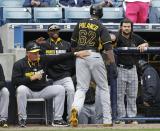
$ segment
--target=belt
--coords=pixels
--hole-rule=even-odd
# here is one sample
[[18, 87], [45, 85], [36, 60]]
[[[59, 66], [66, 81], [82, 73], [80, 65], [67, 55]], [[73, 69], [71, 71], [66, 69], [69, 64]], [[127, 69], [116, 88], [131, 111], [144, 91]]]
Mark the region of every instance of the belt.
[[89, 102], [84, 102], [84, 104], [90, 105], [95, 104], [95, 101], [87, 101]]
[[87, 51], [96, 52], [100, 52], [97, 50], [90, 49]]
[[116, 66], [126, 69], [132, 69], [133, 67], [133, 65], [125, 65], [119, 64]]

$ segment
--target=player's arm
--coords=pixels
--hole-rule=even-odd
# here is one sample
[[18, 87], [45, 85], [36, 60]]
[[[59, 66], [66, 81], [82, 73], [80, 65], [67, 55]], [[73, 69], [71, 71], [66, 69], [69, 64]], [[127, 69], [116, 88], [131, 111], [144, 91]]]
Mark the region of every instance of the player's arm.
[[113, 5], [113, 4], [112, 0], [105, 0], [101, 2], [100, 1], [99, 6], [106, 7], [107, 6], [108, 7], [112, 7]]
[[109, 33], [107, 29], [105, 28], [103, 28], [101, 32], [101, 41], [104, 43], [102, 43], [104, 50], [104, 54], [106, 54], [106, 60], [107, 58], [109, 65], [110, 63], [110, 71], [112, 74], [114, 79], [115, 78], [116, 79], [118, 75], [117, 67], [115, 61], [115, 59], [112, 46], [111, 43], [112, 45], [112, 41]]
[[100, 35], [102, 43], [103, 48], [104, 50], [104, 54], [105, 52], [108, 62], [108, 63], [113, 64], [111, 63], [115, 63], [114, 55], [112, 46], [112, 42], [111, 37], [107, 29], [103, 26], [101, 30]]
[[135, 40], [136, 45], [140, 51], [140, 52], [144, 52], [144, 51], [149, 45], [147, 41], [145, 40], [140, 36], [136, 34], [133, 34], [136, 39]]
[[115, 64], [115, 60], [113, 50], [112, 49], [110, 50], [104, 50], [104, 54], [105, 53], [109, 64]]
[[79, 30], [78, 25], [80, 24], [77, 24], [74, 29], [73, 34], [72, 32], [71, 43], [71, 48], [73, 52], [77, 49], [74, 49], [77, 47], [78, 39], [78, 34]]

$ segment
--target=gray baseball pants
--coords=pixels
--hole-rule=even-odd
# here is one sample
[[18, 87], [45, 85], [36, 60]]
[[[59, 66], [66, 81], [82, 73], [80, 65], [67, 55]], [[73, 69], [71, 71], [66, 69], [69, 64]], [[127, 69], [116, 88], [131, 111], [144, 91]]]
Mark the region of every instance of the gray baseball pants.
[[[103, 122], [103, 118], [102, 105], [100, 101], [100, 94], [99, 89], [96, 85], [96, 93], [95, 104], [96, 118], [95, 117], [96, 121], [96, 124], [102, 124]], [[108, 86], [109, 88], [110, 91], [110, 86]], [[111, 109], [110, 108], [110, 110], [111, 110]], [[111, 114], [112, 114], [112, 113], [111, 112]]]
[[59, 85], [63, 86], [67, 93], [67, 109], [68, 117], [69, 119], [70, 115], [71, 108], [74, 98], [75, 91], [73, 82], [71, 77], [66, 77], [64, 78], [53, 82], [53, 85]]
[[110, 124], [112, 123], [111, 114], [110, 95], [108, 86], [107, 75], [105, 65], [102, 58], [101, 54], [97, 52], [92, 52], [91, 50], [91, 55], [84, 58], [85, 59], [77, 58], [76, 59], [76, 68], [77, 86], [77, 90], [75, 94], [74, 101], [72, 105], [72, 108], [75, 108], [80, 112], [83, 106], [85, 98], [85, 95], [89, 87], [91, 79], [92, 76], [94, 79], [99, 89], [100, 97], [100, 101], [102, 106], [103, 118], [103, 123], [106, 124]]
[[61, 120], [62, 118], [62, 117], [64, 110], [65, 91], [63, 87], [59, 85], [51, 85], [46, 87], [42, 90], [37, 92], [35, 92], [29, 89], [27, 86], [22, 85], [17, 88], [17, 96], [18, 112], [19, 120], [24, 119], [26, 120], [27, 118], [26, 109], [27, 103], [27, 99], [30, 98], [42, 98], [46, 99], [53, 98], [53, 104], [55, 111], [54, 109], [55, 114], [53, 114], [54, 118], [54, 120]]
[[96, 122], [95, 116], [96, 116], [95, 108], [95, 104], [84, 104], [84, 106], [82, 108], [80, 113], [79, 114], [78, 121], [79, 119], [79, 124], [95, 124]]
[[9, 100], [9, 92], [7, 88], [5, 87], [3, 87], [0, 91], [0, 121], [5, 120], [7, 120], [8, 116], [8, 112]]
[[[135, 66], [131, 69], [126, 69], [119, 67], [118, 68], [117, 88], [117, 109], [118, 117], [127, 117], [125, 116], [131, 117], [135, 117], [137, 114], [137, 110], [136, 101], [138, 89], [138, 79], [136, 66]], [[127, 106], [125, 109], [125, 104], [124, 100], [126, 94], [126, 98]]]

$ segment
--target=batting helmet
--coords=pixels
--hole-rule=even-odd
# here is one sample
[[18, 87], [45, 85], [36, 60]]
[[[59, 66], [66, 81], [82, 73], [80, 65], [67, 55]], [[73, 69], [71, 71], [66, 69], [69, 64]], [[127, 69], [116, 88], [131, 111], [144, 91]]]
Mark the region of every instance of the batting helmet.
[[60, 30], [60, 27], [59, 26], [55, 24], [52, 24], [48, 26], [48, 31], [56, 30]]
[[96, 5], [92, 5], [90, 8], [90, 15], [97, 16], [98, 18], [102, 18], [103, 14], [103, 8], [100, 6]]

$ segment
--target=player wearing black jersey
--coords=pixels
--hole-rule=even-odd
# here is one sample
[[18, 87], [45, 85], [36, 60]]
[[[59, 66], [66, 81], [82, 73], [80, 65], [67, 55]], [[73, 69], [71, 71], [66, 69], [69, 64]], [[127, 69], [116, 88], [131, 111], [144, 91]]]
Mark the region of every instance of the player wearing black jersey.
[[[74, 59], [69, 59], [71, 60], [66, 60], [61, 62], [61, 63], [54, 65], [49, 65], [47, 69], [47, 72], [48, 78], [53, 80], [53, 84], [56, 85], [62, 85], [65, 90], [67, 94], [67, 111], [68, 115], [67, 119], [69, 118], [70, 114], [71, 106], [73, 102], [74, 96], [75, 91], [72, 79], [71, 77], [74, 71], [75, 61]], [[40, 45], [41, 49], [41, 53], [48, 55], [54, 55], [63, 54], [67, 52], [71, 52], [71, 44], [68, 42], [59, 37], [60, 31], [60, 26], [59, 26], [55, 24], [52, 24], [48, 26], [48, 32], [49, 38], [43, 43], [39, 43], [39, 41], [35, 41]], [[38, 38], [41, 39], [43, 38]]]
[[92, 76], [96, 83], [99, 90], [103, 114], [103, 122], [104, 126], [112, 126], [111, 110], [110, 103], [110, 98], [108, 84], [105, 66], [102, 58], [100, 53], [98, 49], [99, 46], [102, 45], [104, 51], [110, 63], [114, 69], [113, 72], [114, 76], [117, 77], [117, 71], [116, 69], [114, 57], [111, 44], [111, 39], [108, 31], [105, 27], [99, 20], [103, 15], [103, 11], [101, 7], [92, 5], [90, 9], [90, 12], [91, 18], [80, 21], [76, 26], [73, 33], [72, 38], [71, 36], [72, 47], [77, 50], [88, 50], [92, 53], [91, 54], [90, 56], [83, 59], [77, 59], [76, 57], [76, 70], [77, 86], [77, 90], [75, 94], [74, 101], [72, 105], [70, 123], [73, 127], [77, 127], [78, 125], [78, 121], [77, 117], [80, 112], [82, 107], [84, 103], [85, 95], [89, 87], [90, 81]]
[[23, 58], [14, 63], [12, 74], [12, 81], [13, 85], [18, 89], [16, 89], [17, 97], [17, 103], [18, 113], [19, 123], [20, 127], [26, 127], [26, 122], [27, 116], [26, 112], [27, 100], [29, 98], [43, 98], [45, 99], [54, 98], [54, 102], [53, 107], [55, 104], [55, 111], [53, 115], [54, 115], [53, 126], [67, 126], [69, 125], [65, 122], [64, 122], [62, 118], [64, 107], [65, 92], [64, 88], [60, 85], [52, 85], [52, 82], [47, 81], [46, 78], [46, 68], [50, 65], [54, 65], [60, 63], [65, 60], [72, 59], [75, 57], [73, 56], [81, 57], [85, 57], [85, 56], [90, 54], [90, 53], [82, 51], [81, 52], [69, 53], [62, 54], [56, 55], [46, 55], [40, 56], [39, 53], [40, 49], [35, 42], [29, 42], [26, 47], [26, 57]]

